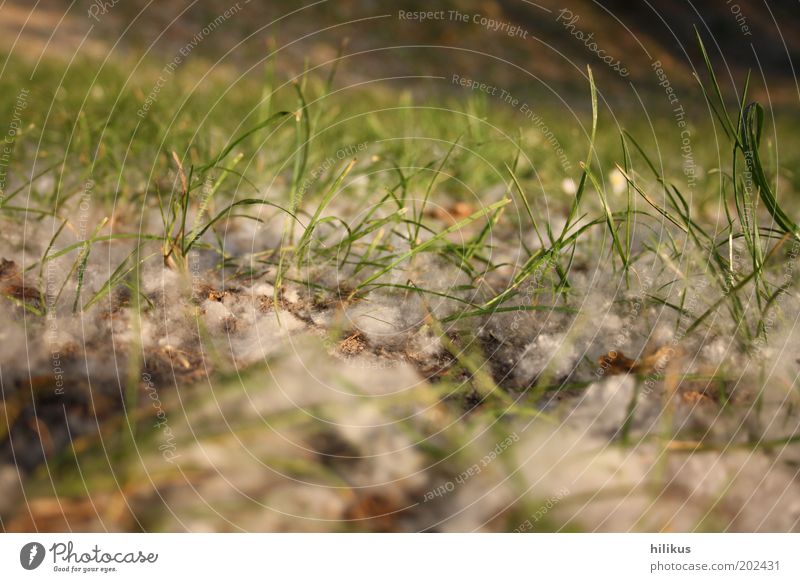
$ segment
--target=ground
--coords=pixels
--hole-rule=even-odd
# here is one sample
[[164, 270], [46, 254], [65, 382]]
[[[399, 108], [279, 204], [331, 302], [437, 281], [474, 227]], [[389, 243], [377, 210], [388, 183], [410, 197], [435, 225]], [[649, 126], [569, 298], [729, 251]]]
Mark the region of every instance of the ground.
[[595, 80], [596, 61], [583, 68], [569, 114], [524, 92], [514, 104], [483, 92], [425, 92], [390, 81], [380, 87], [362, 86], [358, 72], [315, 55], [311, 72], [292, 75], [277, 58], [268, 58], [247, 75], [200, 60], [169, 71], [170, 58], [119, 56], [101, 65], [102, 43], [67, 66], [53, 53], [36, 61], [9, 50], [2, 74], [7, 96], [2, 118], [8, 120], [0, 202], [0, 382], [0, 524], [8, 531], [797, 531], [800, 525], [796, 260], [799, 252], [795, 110], [769, 103], [762, 121], [759, 107], [714, 91], [714, 67], [698, 69], [716, 118], [698, 90], [678, 83], [687, 115], [677, 114], [657, 82], [645, 99], [657, 104], [649, 120], [610, 103], [607, 70]]

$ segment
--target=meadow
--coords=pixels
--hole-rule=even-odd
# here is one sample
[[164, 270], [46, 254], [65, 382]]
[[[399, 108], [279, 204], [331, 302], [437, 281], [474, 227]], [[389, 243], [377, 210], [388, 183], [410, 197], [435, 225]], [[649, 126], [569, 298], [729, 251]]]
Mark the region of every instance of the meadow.
[[698, 34], [702, 56], [695, 90], [673, 87], [669, 71], [655, 64], [648, 111], [622, 102], [593, 77], [602, 60], [583, 69], [583, 86], [565, 102], [464, 74], [443, 75], [432, 90], [395, 79], [352, 81], [344, 42], [337, 57], [291, 75], [273, 53], [245, 75], [174, 60], [23, 59], [4, 54], [0, 190], [2, 317], [2, 411], [0, 425], [0, 522], [6, 531], [797, 531], [798, 525], [797, 271], [799, 247], [796, 109], [753, 101], [749, 77], [723, 83]]

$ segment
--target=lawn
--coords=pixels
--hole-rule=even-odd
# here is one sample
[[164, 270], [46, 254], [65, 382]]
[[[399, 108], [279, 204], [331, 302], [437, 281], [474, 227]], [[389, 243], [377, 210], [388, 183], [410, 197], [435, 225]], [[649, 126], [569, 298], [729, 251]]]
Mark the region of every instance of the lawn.
[[616, 100], [593, 75], [601, 61], [583, 70], [584, 84], [566, 102], [457, 75], [419, 85], [353, 82], [345, 59], [333, 59], [293, 75], [272, 55], [245, 74], [177, 62], [150, 58], [30, 60], [4, 55], [2, 119], [8, 120], [1, 165], [2, 405], [0, 412], [0, 518], [6, 531], [77, 531], [789, 531], [798, 529], [797, 315], [798, 199], [796, 110], [751, 102], [745, 77], [734, 86], [716, 79], [711, 61], [697, 63], [700, 80], [692, 92], [672, 85], [669, 72], [654, 66], [655, 86], [642, 109]]

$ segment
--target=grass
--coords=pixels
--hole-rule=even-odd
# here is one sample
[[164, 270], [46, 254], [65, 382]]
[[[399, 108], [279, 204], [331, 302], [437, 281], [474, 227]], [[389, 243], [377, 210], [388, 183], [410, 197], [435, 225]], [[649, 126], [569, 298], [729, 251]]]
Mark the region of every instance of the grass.
[[[556, 419], [509, 393], [493, 373], [492, 355], [479, 349], [479, 330], [494, 318], [527, 315], [595, 318], [574, 279], [599, 266], [618, 279], [620, 294], [634, 293], [643, 277], [658, 283], [642, 294], [647, 307], [674, 313], [677, 344], [711, 335], [734, 337], [744, 355], [771, 341], [771, 319], [780, 315], [782, 296], [797, 292], [794, 278], [785, 279], [781, 266], [797, 257], [788, 247], [800, 238], [797, 205], [777, 183], [784, 179], [796, 193], [798, 177], [785, 171], [799, 154], [777, 167], [762, 105], [747, 102], [749, 79], [745, 80], [739, 103], [727, 99], [700, 40], [706, 71], [701, 87], [716, 126], [697, 121], [694, 160], [706, 170], [688, 185], [680, 154], [654, 160], [647, 142], [648, 125], [638, 118], [624, 127], [611, 127], [588, 68], [585, 140], [559, 127], [560, 140], [578, 170], [568, 175], [544, 148], [535, 128], [521, 129], [511, 110], [495, 109], [483, 99], [442, 98], [442, 104], [418, 104], [409, 92], [395, 97], [360, 89], [344, 92], [335, 88], [335, 66], [322, 81], [306, 73], [280, 84], [273, 58], [267, 61], [264, 77], [208, 84], [189, 92], [191, 74], [171, 80], [144, 117], [137, 114], [147, 75], [126, 77], [121, 69], [103, 68], [96, 81], [93, 62], [76, 63], [60, 89], [49, 81], [54, 72], [45, 63], [30, 81], [23, 64], [11, 69], [11, 83], [35, 85], [28, 127], [16, 140], [8, 190], [0, 203], [0, 218], [9, 225], [54, 224], [42, 254], [21, 267], [40, 291], [38, 304], [4, 290], [3, 297], [41, 320], [54, 313], [86, 314], [104, 304], [119, 289], [131, 292], [137, 321], [158, 309], [156, 298], [142, 290], [142, 271], [158, 263], [188, 279], [192, 254], [210, 257], [215, 269], [236, 280], [267, 270], [274, 287], [273, 308], [280, 311], [287, 286], [302, 281], [318, 298], [353, 305], [380, 296], [446, 300], [449, 312], [438, 317], [428, 308], [426, 319], [459, 372], [441, 381], [441, 394], [475, 392], [489, 418], [517, 416], [554, 424]], [[226, 236], [245, 220], [281, 233], [280, 243], [245, 254], [229, 251]], [[587, 388], [585, 378], [557, 378], [547, 370], [520, 391], [537, 403], [543, 395]], [[415, 267], [426, 262], [454, 266], [464, 278], [457, 286], [427, 288], [418, 281]], [[117, 244], [125, 258], [109, 266], [106, 282], [87, 288], [86, 273], [91, 258]], [[88, 179], [92, 181], [92, 207], [105, 213], [88, 236], [77, 235], [76, 210]], [[632, 427], [641, 394], [641, 377], [616, 440], [633, 445]], [[432, 204], [466, 203], [471, 211], [447, 224], [431, 213]], [[45, 295], [45, 270], [52, 261], [69, 260], [53, 298]], [[670, 438], [663, 449], [713, 450], [725, 445]], [[126, 403], [135, 417], [135, 386], [141, 363], [132, 362]], [[649, 130], [672, 145], [677, 131], [669, 118]], [[771, 447], [795, 442], [796, 436], [759, 441], [757, 435], [741, 447]], [[613, 171], [625, 178], [624, 193], [608, 186]], [[517, 262], [503, 255], [504, 248], [517, 245], [523, 250]], [[160, 217], [160, 233], [143, 226], [149, 215]], [[560, 190], [565, 177], [578, 182], [575, 194]], [[704, 135], [724, 135], [723, 150]], [[338, 275], [335, 289], [325, 273]], [[708, 283], [698, 297], [697, 281]], [[55, 107], [45, 118], [48, 99]]]
[[[447, 323], [489, 314], [520, 297], [520, 288], [535, 274], [554, 273], [551, 291], [568, 292], [570, 259], [579, 245], [598, 236], [597, 228], [604, 225], [610, 238], [604, 245], [630, 283], [631, 270], [642, 264], [648, 251], [673, 260], [689, 251], [701, 260], [678, 270], [684, 286], [700, 275], [716, 282], [720, 299], [688, 323], [687, 334], [697, 329], [723, 305], [744, 344], [766, 333], [762, 319], [784, 288], [767, 278], [768, 259], [776, 256], [787, 238], [800, 236], [765, 169], [761, 151], [765, 116], [761, 105], [745, 103], [749, 79], [745, 83], [741, 102], [733, 109], [728, 105], [700, 40], [709, 80], [703, 93], [732, 149], [728, 167], [714, 169], [719, 178], [720, 204], [728, 218], [724, 231], [698, 217], [697, 192], [690, 197], [665, 176], [670, 160], [653, 161], [631, 129], [620, 132], [621, 156], [616, 166], [627, 182], [625, 206], [606, 191], [605, 176], [610, 168], [597, 152], [608, 152], [612, 131], [598, 131], [598, 96], [590, 69], [587, 75], [592, 110], [587, 154], [580, 166], [574, 198], [559, 194], [555, 185], [567, 176], [531, 165], [525, 142], [532, 134], [523, 132], [511, 143], [496, 139], [470, 111], [486, 111], [486, 103], [470, 103], [452, 113], [462, 124], [438, 123], [439, 109], [415, 106], [413, 119], [408, 116], [408, 96], [401, 97], [405, 107], [382, 109], [365, 123], [342, 123], [361, 116], [347, 113], [334, 87], [335, 66], [319, 84], [305, 73], [291, 83], [278, 84], [272, 58], [266, 63], [266, 82], [256, 103], [234, 97], [248, 92], [242, 87], [216, 95], [198, 91], [172, 105], [181, 88], [171, 85], [143, 119], [131, 114], [137, 105], [135, 93], [115, 70], [107, 68], [84, 96], [80, 94], [92, 65], [77, 65], [46, 127], [32, 123], [18, 139], [17, 150], [41, 142], [37, 158], [56, 162], [22, 172], [29, 159], [16, 155], [10, 173], [20, 184], [4, 196], [0, 211], [10, 221], [41, 220], [51, 214], [62, 222], [40, 260], [25, 266], [30, 271], [67, 254], [75, 258], [60, 287], [76, 286], [72, 312], [94, 306], [118, 285], [130, 285], [129, 276], [152, 255], [143, 249], [160, 240], [164, 264], [186, 272], [189, 253], [199, 247], [229, 261], [220, 232], [232, 220], [274, 221], [277, 215], [252, 214], [252, 207], [273, 208], [285, 221], [283, 245], [263, 254], [266, 264], [277, 258], [276, 292], [280, 292], [282, 277], [306, 264], [331, 264], [353, 278], [348, 298], [365, 297], [371, 289], [387, 287], [385, 277], [423, 253], [437, 253], [475, 280], [503, 267], [493, 262], [489, 233], [503, 220], [534, 230], [539, 245], [516, 270], [507, 286], [448, 317]], [[163, 224], [163, 234], [108, 231], [104, 219], [87, 239], [61, 246], [58, 239], [70, 221], [65, 209], [88, 177], [95, 183], [96, 205], [150, 209], [155, 201]], [[430, 230], [426, 213], [433, 194], [444, 189], [458, 200], [463, 185], [478, 193], [500, 181], [510, 197], [488, 204], [446, 228]], [[131, 239], [139, 245], [93, 296], [81, 301], [85, 268], [94, 245]], [[325, 212], [344, 193], [354, 175], [381, 177], [371, 181], [362, 203], [373, 205], [356, 225]], [[654, 240], [634, 257], [633, 226], [662, 218], [674, 226], [684, 248]], [[373, 143], [368, 160], [355, 158], [313, 175], [316, 181], [304, 186], [309, 169], [323, 167], [332, 146]], [[536, 216], [541, 191], [568, 216], [557, 237], [547, 216]], [[418, 126], [444, 140], [431, 143], [430, 151], [416, 151], [406, 145]], [[130, 131], [135, 139], [161, 144], [162, 150], [128, 155], [125, 137]], [[753, 268], [744, 274], [733, 267], [733, 247], [742, 241]], [[475, 224], [484, 225], [468, 242], [457, 245], [447, 239]], [[264, 197], [264, 177], [272, 175], [269, 188], [286, 183], [286, 196]], [[223, 110], [242, 122], [235, 136], [226, 138], [230, 125], [218, 116]], [[525, 211], [509, 214], [504, 207], [514, 197]], [[415, 287], [419, 291], [461, 300], [457, 294]], [[9, 202], [27, 192], [25, 211]], [[40, 192], [36, 184], [49, 176], [54, 187]], [[752, 288], [757, 309], [751, 309], [743, 297]], [[203, 111], [204, 126], [195, 131], [191, 122]], [[666, 297], [651, 296], [653, 303], [675, 307]], [[591, 187], [600, 205], [583, 198]], [[654, 182], [638, 174], [643, 162]], [[375, 97], [367, 93], [359, 96], [367, 107]], [[379, 201], [371, 202], [374, 189], [384, 189]], [[49, 84], [38, 82], [36, 89], [45, 95]], [[60, 135], [72, 136], [65, 152]], [[636, 193], [651, 210], [634, 204]], [[762, 207], [773, 222], [763, 226]], [[402, 240], [407, 249], [399, 250], [391, 239]], [[38, 80], [51, 73], [45, 68], [38, 71]], [[466, 163], [468, 155], [477, 156], [478, 163]], [[744, 176], [752, 176], [751, 187], [744, 186]], [[116, 109], [106, 109], [113, 94]], [[220, 105], [199, 110], [207, 101]], [[419, 203], [409, 192], [421, 191]], [[535, 304], [515, 308], [539, 310]], [[247, 125], [255, 114], [264, 118]], [[36, 101], [30, 111], [36, 120]]]

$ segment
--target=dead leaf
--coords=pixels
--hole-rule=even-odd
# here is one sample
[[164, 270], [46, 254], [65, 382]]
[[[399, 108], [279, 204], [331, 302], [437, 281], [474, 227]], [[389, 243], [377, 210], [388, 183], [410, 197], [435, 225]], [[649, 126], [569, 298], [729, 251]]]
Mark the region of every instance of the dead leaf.
[[476, 211], [471, 204], [463, 201], [459, 201], [447, 206], [437, 206], [429, 210], [426, 214], [436, 219], [444, 222], [453, 224], [468, 217]]
[[637, 361], [627, 357], [623, 353], [613, 350], [598, 358], [598, 365], [605, 370], [605, 375], [617, 375], [632, 372], [636, 370], [638, 363]]
[[28, 302], [38, 308], [41, 299], [39, 290], [33, 286], [26, 284], [22, 275], [16, 263], [10, 260], [4, 259], [0, 262], [0, 293], [22, 302]]
[[630, 373], [634, 373], [640, 375], [648, 375], [653, 373], [662, 371], [672, 359], [678, 355], [678, 348], [671, 346], [662, 346], [662, 347], [648, 355], [638, 360], [632, 359], [626, 356], [621, 352], [613, 350], [602, 356], [598, 360], [599, 366], [604, 369], [606, 375], [616, 375]]
[[704, 393], [691, 390], [693, 391], [684, 391], [680, 394], [683, 401], [688, 404], [693, 405], [708, 405], [714, 403], [713, 399]]
[[371, 530], [386, 532], [398, 531], [398, 520], [408, 508], [407, 502], [396, 496], [389, 496], [378, 493], [368, 493], [359, 495], [355, 502], [350, 505], [345, 512], [344, 519], [358, 521], [367, 521]]

